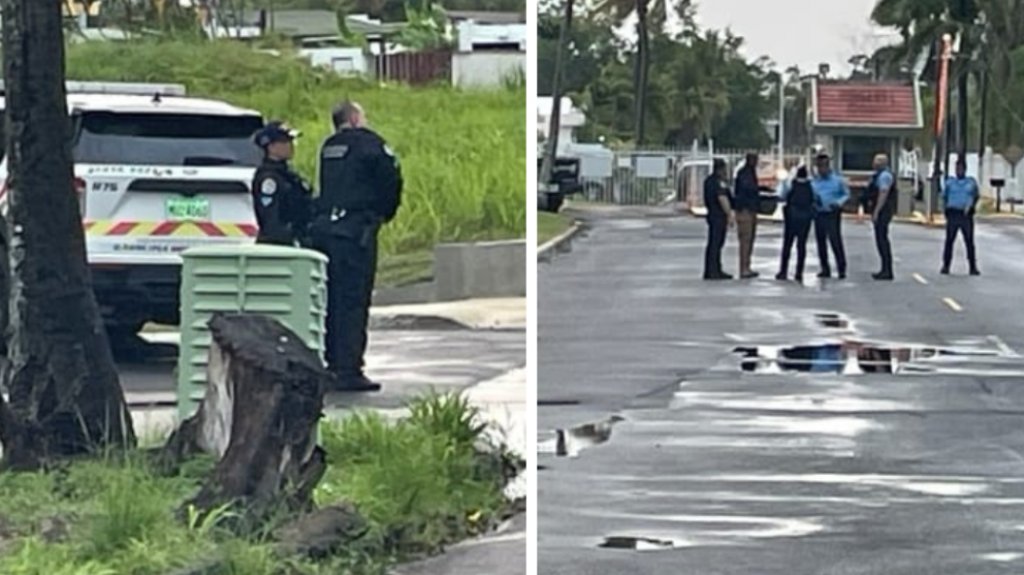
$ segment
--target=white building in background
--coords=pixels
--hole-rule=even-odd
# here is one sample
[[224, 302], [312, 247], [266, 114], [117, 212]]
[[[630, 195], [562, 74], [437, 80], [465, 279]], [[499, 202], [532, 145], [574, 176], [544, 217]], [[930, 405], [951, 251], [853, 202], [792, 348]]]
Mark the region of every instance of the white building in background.
[[526, 49], [527, 34], [526, 25], [521, 23], [483, 23], [473, 20], [462, 20], [455, 23], [457, 47], [452, 56], [452, 82], [454, 86], [465, 87], [498, 86], [509, 81], [525, 83]]
[[[557, 154], [565, 154], [576, 140], [575, 130], [586, 124], [586, 118], [582, 110], [574, 106], [570, 98], [564, 96], [561, 100], [560, 123]], [[537, 98], [537, 125], [539, 138], [545, 141], [548, 139], [554, 99], [548, 96], [543, 96]]]

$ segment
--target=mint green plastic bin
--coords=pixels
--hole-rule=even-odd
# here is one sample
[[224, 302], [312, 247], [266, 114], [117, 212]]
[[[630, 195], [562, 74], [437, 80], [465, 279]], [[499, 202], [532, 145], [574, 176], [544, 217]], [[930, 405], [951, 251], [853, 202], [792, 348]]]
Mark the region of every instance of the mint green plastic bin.
[[178, 361], [178, 413], [182, 420], [196, 412], [204, 396], [207, 383], [206, 375], [211, 337], [207, 323], [215, 312], [246, 312], [262, 314], [277, 319], [305, 340], [306, 344], [323, 358], [327, 298], [326, 283], [327, 258], [318, 252], [304, 249], [263, 245], [232, 245], [194, 248], [182, 252], [181, 317], [181, 337]]

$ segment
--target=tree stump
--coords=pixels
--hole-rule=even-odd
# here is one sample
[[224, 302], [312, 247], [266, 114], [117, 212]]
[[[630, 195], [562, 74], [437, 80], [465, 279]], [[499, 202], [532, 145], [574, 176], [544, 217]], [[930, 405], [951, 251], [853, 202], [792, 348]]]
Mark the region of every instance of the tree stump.
[[172, 435], [164, 449], [165, 462], [176, 463], [189, 454], [201, 451], [217, 456], [220, 460], [199, 493], [189, 503], [204, 512], [232, 502], [244, 507], [246, 517], [257, 522], [283, 505], [291, 512], [311, 510], [313, 490], [326, 470], [325, 454], [316, 444], [317, 424], [322, 415], [324, 389], [329, 376], [317, 354], [308, 348], [297, 335], [273, 319], [258, 314], [214, 315], [208, 324], [213, 334], [208, 371], [208, 388], [199, 410]]

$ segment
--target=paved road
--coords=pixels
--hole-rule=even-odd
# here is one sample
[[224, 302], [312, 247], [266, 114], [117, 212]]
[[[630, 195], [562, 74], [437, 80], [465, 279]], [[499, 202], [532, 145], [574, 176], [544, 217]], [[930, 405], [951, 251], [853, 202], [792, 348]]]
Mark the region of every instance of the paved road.
[[[388, 409], [401, 407], [407, 399], [432, 389], [442, 392], [460, 390], [501, 375], [525, 364], [525, 334], [523, 330], [384, 330], [371, 331], [367, 360], [367, 374], [384, 385], [382, 392], [369, 394], [332, 394], [327, 398], [328, 406], [353, 405]], [[174, 372], [177, 347], [169, 343], [157, 343], [140, 347], [119, 345], [115, 349], [123, 384], [130, 400], [139, 403], [173, 403], [175, 396]], [[159, 333], [145, 336], [158, 342], [176, 342], [177, 333]]]
[[[846, 225], [851, 279], [798, 286], [773, 281], [781, 229], [763, 225], [754, 263], [764, 278], [751, 282], [701, 283], [704, 223], [655, 211], [608, 210], [588, 215], [594, 227], [569, 253], [541, 266], [539, 277], [539, 437], [544, 442], [539, 476], [539, 574], [664, 573], [790, 575], [833, 574], [1024, 573], [1024, 373], [1024, 309], [1017, 294], [1024, 288], [1024, 229], [1019, 222], [985, 223], [978, 232], [983, 278], [968, 278], [962, 259], [948, 278], [938, 274], [942, 231], [907, 225], [893, 229], [898, 277], [894, 283], [873, 283], [868, 276], [878, 267], [868, 226]], [[830, 344], [810, 373], [788, 347]], [[737, 348], [754, 348], [753, 371], [743, 371]], [[725, 261], [736, 267], [735, 238], [731, 235]], [[817, 313], [838, 314], [839, 321], [820, 322]], [[632, 550], [632, 537], [648, 540]]]

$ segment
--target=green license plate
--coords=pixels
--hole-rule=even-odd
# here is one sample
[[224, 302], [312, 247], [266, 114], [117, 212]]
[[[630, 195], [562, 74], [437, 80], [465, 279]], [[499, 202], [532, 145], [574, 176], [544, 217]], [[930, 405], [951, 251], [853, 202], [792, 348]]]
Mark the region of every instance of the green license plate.
[[210, 217], [210, 204], [208, 199], [202, 198], [171, 198], [166, 201], [166, 211], [168, 219], [174, 221], [201, 220], [208, 220]]

